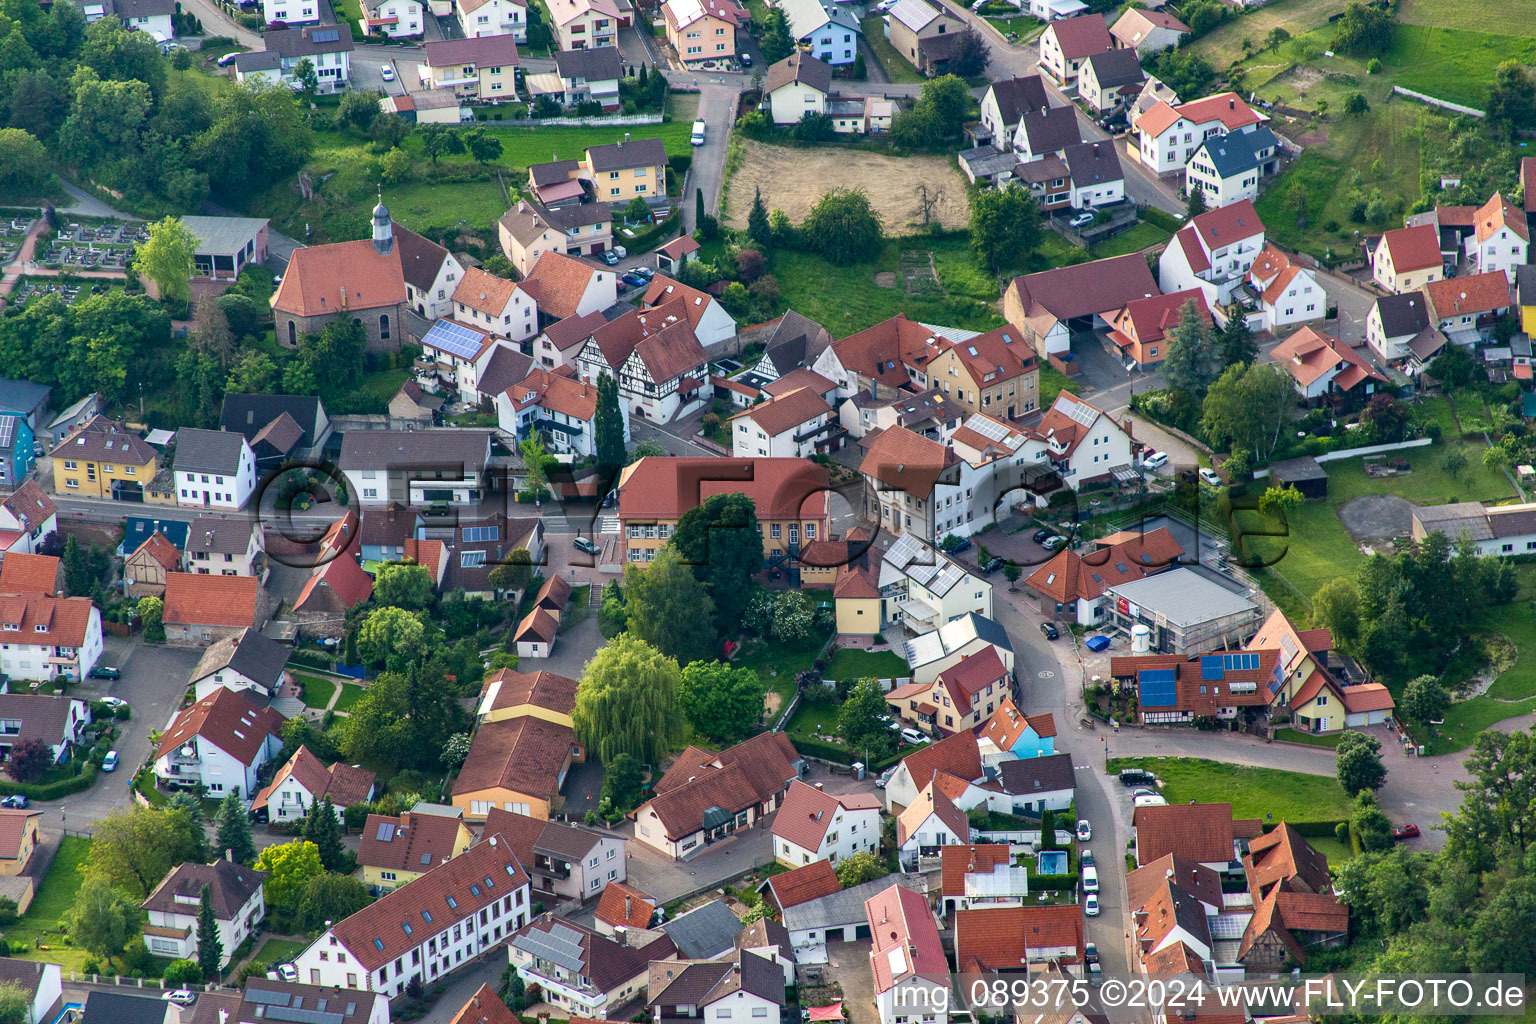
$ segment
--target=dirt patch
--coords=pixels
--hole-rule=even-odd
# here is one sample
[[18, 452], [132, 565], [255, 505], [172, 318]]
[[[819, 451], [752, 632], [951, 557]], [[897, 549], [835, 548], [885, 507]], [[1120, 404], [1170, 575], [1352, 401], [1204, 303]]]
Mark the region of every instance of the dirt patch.
[[895, 272], [885, 271], [874, 274], [874, 282], [876, 286], [886, 288], [895, 288], [897, 285], [897, 276]]
[[[863, 187], [890, 235], [906, 233], [922, 226], [917, 187], [927, 183], [931, 193], [936, 185], [944, 192], [933, 213], [945, 228], [964, 228], [969, 219], [965, 182], [949, 159], [935, 156], [892, 157], [870, 152], [833, 147], [810, 149], [783, 147], [746, 140], [744, 158], [732, 181], [730, 195], [750, 198], [758, 188], [769, 209], [779, 208], [798, 224], [825, 192], [837, 187]], [[733, 202], [726, 218], [730, 226], [744, 229], [750, 201]]]
[[1354, 499], [1339, 509], [1338, 515], [1344, 527], [1355, 540], [1398, 537], [1408, 535], [1411, 531], [1412, 504], [1397, 495], [1369, 495]]
[[765, 719], [769, 720], [770, 722], [776, 718], [783, 704], [783, 697], [775, 691], [770, 690], [765, 693]]

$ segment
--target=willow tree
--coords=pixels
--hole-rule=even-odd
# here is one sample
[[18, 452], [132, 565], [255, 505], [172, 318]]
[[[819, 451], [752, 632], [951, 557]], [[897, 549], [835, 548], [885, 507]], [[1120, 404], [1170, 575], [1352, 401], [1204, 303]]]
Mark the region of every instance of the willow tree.
[[684, 717], [677, 712], [677, 694], [682, 671], [676, 661], [627, 631], [616, 636], [589, 661], [578, 688], [573, 718], [579, 738], [588, 750], [606, 764], [621, 754], [628, 754], [640, 762], [656, 766], [661, 756], [684, 742]]

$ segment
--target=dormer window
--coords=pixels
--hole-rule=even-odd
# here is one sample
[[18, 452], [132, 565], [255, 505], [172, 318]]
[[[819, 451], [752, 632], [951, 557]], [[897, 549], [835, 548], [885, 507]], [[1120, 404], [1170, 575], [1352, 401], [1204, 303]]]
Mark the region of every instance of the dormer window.
[[46, 624], [42, 623], [37, 623], [34, 628], [36, 633], [43, 634], [48, 632], [48, 628]]

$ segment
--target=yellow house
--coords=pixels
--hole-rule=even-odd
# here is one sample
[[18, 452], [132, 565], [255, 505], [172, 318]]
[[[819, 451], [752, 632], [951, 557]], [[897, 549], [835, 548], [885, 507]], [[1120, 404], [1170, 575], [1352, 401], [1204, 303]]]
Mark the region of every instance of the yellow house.
[[1283, 707], [1291, 704], [1298, 694], [1309, 688], [1313, 677], [1326, 661], [1326, 653], [1331, 647], [1331, 635], [1327, 629], [1298, 631], [1281, 611], [1276, 610], [1267, 619], [1247, 646], [1247, 651], [1278, 650], [1289, 652], [1288, 657], [1283, 654], [1278, 670], [1281, 676], [1281, 687], [1271, 693], [1271, 704]]
[[943, 392], [945, 397], [969, 413], [983, 413], [1007, 420], [1024, 416], [1037, 410], [1039, 399], [1039, 367], [1033, 351], [1024, 341], [1021, 333], [1010, 325], [977, 336], [961, 343], [951, 343], [942, 347], [923, 370], [930, 387]]
[[0, 811], [0, 876], [16, 876], [24, 873], [38, 843], [41, 811], [15, 810]]
[[734, 14], [725, 7], [707, 6], [704, 0], [669, 0], [662, 7], [668, 41], [686, 63], [715, 59], [728, 59], [736, 56], [735, 37], [737, 24]]
[[97, 415], [78, 431], [68, 437], [50, 453], [53, 463], [53, 489], [55, 494], [139, 502], [145, 499], [158, 471], [158, 451], [147, 442], [126, 430], [122, 424]]
[[593, 181], [597, 201], [601, 203], [626, 203], [635, 198], [664, 198], [666, 194], [665, 172], [667, 159], [664, 142], [660, 138], [630, 141], [627, 133], [624, 141], [586, 149], [581, 175]]
[[837, 630], [838, 636], [874, 636], [880, 633], [882, 626], [882, 599], [875, 576], [868, 568], [845, 566], [839, 574], [833, 589]]
[[1400, 294], [1417, 290], [1426, 284], [1441, 280], [1444, 272], [1438, 230], [1432, 223], [1385, 231], [1372, 257], [1373, 282], [1388, 292]]
[[564, 802], [560, 792], [572, 762], [585, 759], [572, 728], [530, 715], [497, 721], [483, 722], [477, 729], [471, 749], [452, 790], [452, 805], [463, 810], [467, 821], [484, 821], [492, 806], [545, 821], [563, 808]]
[[516, 42], [513, 34], [497, 34], [477, 38], [433, 41], [425, 43], [425, 63], [418, 65], [423, 85], [433, 89], [449, 89], [462, 98], [484, 102], [493, 102], [516, 97], [514, 77], [517, 60]]
[[487, 677], [482, 686], [477, 714], [481, 723], [500, 722], [526, 717], [535, 718], [568, 728], [575, 728], [572, 718], [578, 681], [546, 671], [527, 673], [504, 669]]
[[365, 825], [358, 856], [363, 882], [374, 892], [385, 892], [408, 883], [432, 868], [466, 851], [473, 841], [473, 833], [460, 817], [446, 815], [408, 812], [397, 816], [370, 814]]

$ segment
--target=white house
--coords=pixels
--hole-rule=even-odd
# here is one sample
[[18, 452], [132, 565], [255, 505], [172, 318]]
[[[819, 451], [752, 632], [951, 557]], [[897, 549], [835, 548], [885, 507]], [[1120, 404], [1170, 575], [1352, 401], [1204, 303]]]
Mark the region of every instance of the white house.
[[1077, 88], [1079, 74], [1084, 64], [1091, 55], [1111, 50], [1113, 45], [1102, 15], [1095, 13], [1050, 21], [1040, 39], [1040, 54], [1039, 65], [1042, 71], [1050, 75], [1062, 89], [1071, 92]]
[[0, 552], [28, 554], [37, 553], [42, 543], [57, 529], [57, 507], [35, 480], [27, 480], [0, 504]]
[[1107, 414], [1067, 391], [1062, 391], [1035, 429], [1046, 439], [1048, 456], [1066, 484], [1076, 490], [1086, 483], [1110, 477], [1114, 469], [1129, 466], [1132, 460], [1132, 440], [1127, 428]]
[[330, 926], [293, 961], [302, 982], [325, 987], [398, 996], [414, 981], [426, 987], [458, 968], [505, 944], [510, 935], [530, 920], [530, 881], [509, 843], [491, 834], [462, 854], [445, 861], [354, 914]]
[[322, 94], [334, 93], [347, 87], [350, 79], [350, 54], [353, 48], [350, 30], [335, 25], [313, 24], [264, 34], [266, 50], [241, 55], [236, 59], [237, 80], [242, 80], [244, 67], [250, 66], [256, 78], [296, 84], [295, 73], [302, 62], [307, 59], [314, 68]]
[[538, 331], [536, 300], [517, 283], [493, 276], [477, 268], [466, 268], [452, 296], [455, 318], [477, 328], [482, 325], [495, 336], [521, 341], [533, 337]]
[[1140, 137], [1138, 146], [1132, 151], [1144, 166], [1159, 174], [1170, 174], [1184, 169], [1201, 143], [1207, 138], [1253, 129], [1269, 118], [1253, 110], [1237, 93], [1228, 92], [1203, 98], [1176, 106], [1161, 99], [1136, 118], [1136, 131]]
[[513, 0], [453, 0], [453, 10], [465, 37], [470, 39], [496, 35], [512, 35], [517, 43], [527, 43], [527, 5]]
[[1140, 56], [1146, 56], [1171, 47], [1177, 46], [1182, 36], [1190, 31], [1189, 27], [1167, 12], [1139, 9], [1131, 9], [1124, 12], [1109, 29], [1116, 48], [1132, 49]]
[[95, 666], [103, 651], [100, 610], [86, 597], [56, 597], [38, 592], [0, 595], [0, 672], [12, 680], [47, 681], [62, 677], [75, 681], [84, 680]]
[[540, 253], [526, 276], [525, 283], [538, 282], [538, 307], [541, 321], [548, 323], [574, 316], [582, 316], [607, 309], [617, 301], [616, 275], [609, 270], [552, 250]]
[[[104, 6], [103, 10], [111, 10], [128, 29], [144, 32], [159, 42], [167, 42], [174, 38], [174, 22], [173, 15], [178, 8], [166, 0], [111, 0], [110, 4]], [[87, 21], [96, 20], [88, 15]]]
[[1257, 299], [1262, 316], [1263, 329], [1273, 332], [1283, 327], [1324, 317], [1327, 305], [1327, 296], [1311, 270], [1301, 265], [1271, 245], [1266, 245], [1249, 270], [1249, 284]]
[[1445, 258], [1440, 248], [1439, 233], [1435, 225], [1426, 223], [1385, 231], [1371, 254], [1373, 282], [1387, 292], [1400, 294], [1416, 291], [1425, 285], [1443, 279], [1445, 272]]
[[252, 697], [264, 699], [274, 695], [287, 675], [285, 668], [289, 652], [285, 646], [264, 636], [254, 628], [247, 628], [231, 636], [220, 639], [206, 648], [191, 676], [191, 682], [196, 700], [202, 700], [221, 688], [243, 691], [254, 691]]
[[1250, 131], [1241, 131], [1211, 137], [1201, 143], [1187, 165], [1186, 189], [1200, 188], [1204, 191], [1207, 208], [1214, 209], [1245, 199], [1252, 200], [1258, 197], [1260, 179], [1275, 172], [1278, 166], [1278, 139], [1266, 125], [1259, 125]]
[[1022, 906], [1028, 895], [1028, 867], [1015, 864], [1008, 843], [994, 844], [946, 845], [940, 853], [941, 869], [941, 912], [945, 917], [958, 910]]
[[910, 628], [920, 631], [937, 628], [957, 618], [974, 613], [990, 618], [993, 613], [992, 583], [987, 579], [970, 573], [957, 562], [914, 535], [906, 534], [892, 543], [882, 559], [878, 581], [881, 594], [886, 601], [886, 620], [906, 622]]
[[227, 967], [243, 942], [256, 932], [265, 915], [264, 884], [267, 873], [237, 864], [230, 859], [219, 859], [210, 864], [184, 863], [173, 869], [141, 905], [149, 917], [143, 936], [149, 951], [156, 956], [178, 959], [196, 959], [199, 947], [199, 916], [203, 890], [208, 890], [221, 951], [220, 967]]
[[1081, 129], [1075, 108], [1070, 106], [1045, 106], [1022, 111], [1010, 142], [1021, 162], [1027, 164], [1053, 156], [1061, 156], [1067, 147], [1081, 142]]
[[791, 783], [772, 826], [774, 856], [778, 862], [790, 867], [797, 867], [820, 859], [835, 864], [860, 850], [878, 853], [880, 826], [880, 801], [870, 794], [830, 794], [821, 789], [797, 780]]
[[913, 802], [901, 811], [897, 818], [896, 835], [899, 860], [904, 871], [916, 871], [923, 859], [937, 857], [945, 846], [968, 845], [971, 841], [971, 833], [966, 811], [957, 806], [941, 786], [939, 779], [933, 779], [926, 784]]
[[1140, 92], [1147, 77], [1134, 50], [1113, 49], [1091, 54], [1082, 65], [1079, 76], [1079, 96], [1095, 115], [1115, 114], [1128, 107]]
[[1124, 176], [1113, 140], [1068, 145], [1062, 154], [1067, 165], [1070, 184], [1070, 203], [1075, 209], [1089, 210], [1123, 201], [1125, 197]]
[[1072, 756], [1066, 752], [1035, 757], [1003, 760], [997, 767], [1002, 794], [988, 794], [988, 805], [992, 810], [1038, 818], [1044, 810], [1061, 811], [1068, 809], [1074, 798], [1075, 780]]
[[734, 950], [732, 956], [722, 960], [673, 962], [659, 961], [650, 966], [646, 1004], [657, 1020], [697, 1019], [705, 1024], [735, 1023], [744, 1020], [772, 1021], [778, 1019], [784, 1006], [785, 992], [782, 970], [774, 959], [743, 950]]
[[262, 5], [263, 18], [267, 24], [278, 22], [292, 26], [316, 22], [320, 20], [319, 0], [263, 0]]
[[1017, 131], [1020, 118], [1026, 111], [1037, 110], [1050, 105], [1041, 76], [1037, 74], [996, 81], [989, 86], [980, 103], [980, 123], [985, 131], [985, 137], [1001, 150], [1007, 149]]
[[1412, 354], [1411, 343], [1430, 327], [1426, 299], [1421, 292], [1379, 296], [1373, 303], [1366, 320], [1366, 339], [1369, 346], [1383, 361], [1392, 362], [1406, 359]]
[[652, 279], [640, 303], [641, 310], [658, 307], [677, 299], [682, 299], [688, 323], [699, 343], [708, 348], [737, 337], [737, 324], [716, 298], [706, 292], [691, 287], [664, 275], [656, 274]]
[[936, 773], [942, 773], [966, 784], [984, 782], [985, 774], [977, 737], [970, 730], [961, 730], [929, 746], [921, 748], [903, 759], [887, 781], [886, 790], [887, 810], [893, 813], [916, 802], [921, 792], [933, 779]]
[[896, 884], [866, 901], [866, 916], [873, 942], [869, 957], [880, 1024], [948, 1024], [950, 1004], [950, 972], [940, 935], [926, 896]]
[[836, 412], [814, 388], [807, 386], [786, 392], [731, 416], [733, 455], [749, 457], [808, 457], [835, 447], [843, 434]]
[[278, 770], [271, 783], [258, 793], [251, 809], [259, 815], [265, 809], [268, 822], [292, 822], [302, 819], [312, 805], [330, 799], [338, 821], [343, 821], [343, 812], [352, 805], [369, 802], [374, 794], [375, 772], [339, 762], [328, 767], [303, 745], [299, 750]]
[[1031, 591], [1041, 595], [1041, 611], [1048, 618], [1064, 617], [1090, 629], [1099, 625], [1107, 615], [1105, 588], [1125, 581], [1144, 578], [1174, 566], [1185, 551], [1167, 528], [1160, 528], [1144, 533], [1126, 531], [1101, 540], [1093, 551], [1082, 554], [1068, 548], [1063, 549], [1025, 579], [1024, 584]]
[[862, 32], [858, 20], [849, 12], [828, 0], [781, 0], [776, 6], [784, 11], [788, 20], [791, 36], [816, 59], [833, 66], [851, 65], [857, 57], [858, 39]]
[[1297, 392], [1309, 402], [1333, 393], [1352, 393], [1358, 395], [1368, 395], [1387, 381], [1347, 344], [1339, 339], [1304, 326], [1272, 349], [1273, 361], [1291, 376]]
[[1179, 230], [1159, 258], [1159, 287], [1163, 294], [1197, 287], [1205, 296], [1208, 307], [1214, 309], [1229, 305], [1265, 245], [1265, 229], [1250, 200], [1241, 200], [1230, 205], [1200, 214]]
[[1480, 273], [1504, 271], [1510, 284], [1514, 284], [1516, 268], [1526, 264], [1529, 239], [1529, 230], [1525, 214], [1497, 192], [1492, 198], [1477, 211], [1473, 233], [1466, 238], [1466, 255]]
[[[539, 433], [553, 452], [583, 457], [596, 456], [596, 433], [597, 388], [595, 384], [536, 367], [525, 379], [495, 397], [495, 405], [499, 428], [522, 439]], [[621, 400], [619, 407], [626, 444], [629, 439], [629, 405]]]
[[29, 961], [0, 956], [0, 980], [17, 984], [28, 994], [30, 1004], [23, 1024], [52, 1024], [63, 1006], [61, 969], [58, 964], [39, 961]]
[[431, 320], [452, 314], [452, 294], [464, 268], [450, 251], [415, 232], [396, 224], [393, 228], [396, 249], [400, 255], [408, 303], [419, 315]]
[[244, 507], [256, 486], [255, 455], [243, 435], [236, 432], [184, 427], [176, 432], [173, 468], [177, 505], [235, 511]]
[[281, 728], [286, 719], [268, 707], [258, 708], [243, 694], [221, 687], [207, 697], [194, 702], [174, 718], [157, 749], [154, 770], [159, 781], [171, 788], [191, 788], [201, 783], [216, 800], [231, 791], [244, 798], [257, 792], [259, 769], [282, 749]]
[[73, 745], [81, 742], [84, 727], [92, 721], [89, 709], [83, 700], [32, 693], [0, 693], [0, 719], [8, 726], [0, 736], [0, 755], [8, 757], [11, 745], [24, 740], [36, 739], [48, 745], [55, 763], [61, 762]]
[[1087, 5], [1080, 0], [1027, 0], [1028, 13], [1042, 21], [1050, 22], [1057, 19], [1074, 17], [1087, 10]]
[[191, 524], [179, 566], [183, 572], [201, 575], [227, 575], [264, 576], [264, 532], [261, 526], [247, 519], [208, 515], [201, 515]]
[[633, 310], [598, 328], [577, 354], [577, 365], [582, 381], [594, 386], [604, 372], [615, 379], [619, 387], [621, 405], [629, 408], [630, 413], [657, 422], [668, 422], [698, 407], [703, 401], [703, 386], [708, 377], [707, 356], [689, 324], [687, 300], [680, 297], [656, 306]]
[[763, 94], [766, 98], [775, 124], [788, 125], [799, 123], [807, 113], [824, 114], [832, 79], [831, 66], [806, 53], [797, 50], [791, 55], [769, 67], [764, 80]]
[[364, 34], [384, 35], [392, 38], [420, 36], [424, 33], [424, 7], [418, 0], [362, 0], [362, 17], [359, 22]]

